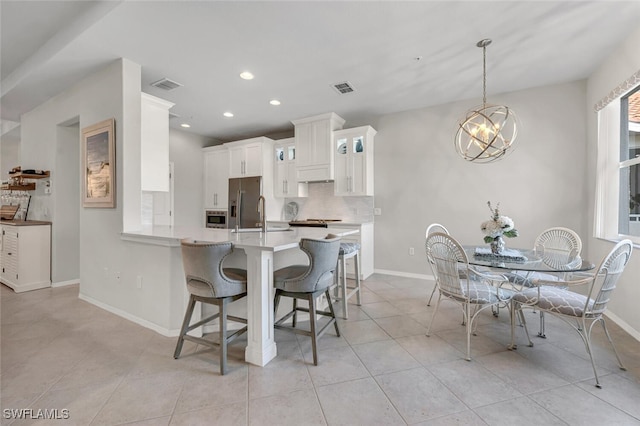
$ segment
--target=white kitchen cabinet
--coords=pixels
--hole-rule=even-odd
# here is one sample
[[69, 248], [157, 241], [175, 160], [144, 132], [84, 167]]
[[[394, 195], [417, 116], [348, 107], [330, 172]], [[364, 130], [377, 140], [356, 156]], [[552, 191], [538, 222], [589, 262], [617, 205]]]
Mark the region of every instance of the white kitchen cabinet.
[[230, 163], [229, 156], [229, 150], [224, 146], [220, 145], [203, 149], [204, 159], [204, 173], [205, 177], [204, 188], [204, 209], [228, 209], [228, 190], [229, 168]]
[[[361, 280], [364, 280], [374, 273], [374, 222], [367, 222], [369, 223], [355, 224], [342, 223], [338, 224], [332, 223], [329, 227], [338, 229], [349, 228], [357, 228], [360, 232], [357, 234], [343, 236], [341, 241], [348, 242], [355, 242], [359, 243], [361, 247], [360, 252], [360, 270]], [[347, 276], [355, 279], [354, 258], [346, 259], [347, 267]]]
[[175, 104], [142, 92], [141, 100], [141, 190], [169, 192], [169, 178], [167, 171], [169, 160], [169, 109]]
[[295, 127], [296, 163], [297, 181], [302, 182], [325, 181], [329, 181], [334, 179], [334, 159], [332, 143], [332, 135], [333, 131], [341, 129], [344, 124], [344, 119], [333, 113], [329, 113], [321, 115], [292, 121]]
[[230, 167], [229, 177], [232, 178], [242, 177], [263, 176], [263, 144], [264, 140], [272, 141], [267, 138], [260, 137], [246, 140], [233, 142], [225, 144], [229, 149]]
[[333, 137], [333, 143], [335, 163], [334, 196], [374, 196], [374, 169], [373, 144], [376, 130], [369, 126], [363, 126], [358, 128], [346, 129], [334, 132]]
[[13, 289], [17, 293], [51, 286], [51, 224], [47, 222], [19, 222], [23, 225], [1, 224], [0, 249], [1, 268], [0, 273], [0, 281]]
[[281, 218], [284, 199], [275, 197], [274, 190], [274, 141], [266, 137], [258, 137], [250, 139], [226, 143], [222, 145], [229, 150], [230, 166], [229, 178], [240, 178], [257, 176], [261, 176], [261, 190], [266, 202], [266, 209], [267, 219]]
[[274, 162], [274, 193], [276, 197], [304, 197], [308, 196], [308, 184], [304, 183], [298, 183], [296, 173], [296, 150], [294, 137], [277, 141], [274, 146], [275, 157]]

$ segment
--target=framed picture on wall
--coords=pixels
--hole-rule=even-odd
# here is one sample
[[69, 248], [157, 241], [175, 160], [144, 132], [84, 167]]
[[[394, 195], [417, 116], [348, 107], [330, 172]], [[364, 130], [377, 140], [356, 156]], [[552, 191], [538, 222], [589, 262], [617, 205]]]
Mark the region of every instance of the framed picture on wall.
[[82, 129], [83, 182], [83, 206], [91, 208], [115, 208], [115, 202], [115, 123], [115, 119], [109, 119]]

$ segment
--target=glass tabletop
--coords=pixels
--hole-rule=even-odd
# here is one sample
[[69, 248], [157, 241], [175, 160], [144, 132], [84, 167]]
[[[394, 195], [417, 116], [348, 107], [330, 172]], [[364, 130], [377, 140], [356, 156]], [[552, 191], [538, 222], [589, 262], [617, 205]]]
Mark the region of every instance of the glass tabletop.
[[587, 271], [595, 268], [594, 264], [587, 260], [577, 257], [567, 264], [563, 264], [560, 266], [552, 266], [552, 264], [557, 262], [544, 262], [543, 257], [532, 249], [508, 249], [504, 256], [498, 256], [487, 253], [488, 246], [467, 246], [463, 246], [470, 265], [481, 266], [509, 270], [531, 271], [538, 272], [570, 272]]

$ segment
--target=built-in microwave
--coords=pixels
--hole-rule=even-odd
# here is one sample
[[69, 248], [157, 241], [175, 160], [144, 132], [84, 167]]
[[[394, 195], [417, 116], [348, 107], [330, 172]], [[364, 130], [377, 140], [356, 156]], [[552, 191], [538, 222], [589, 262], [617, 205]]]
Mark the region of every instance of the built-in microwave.
[[212, 228], [227, 229], [227, 211], [220, 211], [206, 210], [206, 228]]

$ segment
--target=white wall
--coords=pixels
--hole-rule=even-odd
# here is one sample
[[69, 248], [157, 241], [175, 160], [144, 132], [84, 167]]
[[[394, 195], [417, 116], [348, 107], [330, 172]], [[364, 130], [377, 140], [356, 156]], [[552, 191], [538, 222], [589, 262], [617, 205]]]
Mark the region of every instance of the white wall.
[[[590, 227], [594, 219], [595, 193], [595, 180], [597, 145], [597, 116], [593, 108], [596, 102], [603, 98], [617, 86], [630, 77], [640, 69], [640, 55], [638, 55], [638, 46], [640, 46], [640, 28], [614, 51], [588, 79], [586, 108], [587, 122], [587, 150], [588, 154], [587, 167], [588, 198], [585, 208], [588, 213], [588, 220]], [[640, 311], [636, 302], [640, 299], [640, 247], [636, 246], [626, 270], [619, 282], [608, 308], [609, 313], [613, 314], [618, 323], [622, 325], [638, 339], [640, 339]], [[608, 254], [615, 243], [594, 238], [591, 227], [588, 234], [588, 257], [592, 259], [601, 259]]]
[[21, 165], [20, 158], [20, 128], [15, 129], [6, 133], [0, 137], [0, 180], [5, 181], [8, 179], [8, 172], [15, 166]]
[[52, 194], [44, 197], [55, 197], [52, 215], [56, 218], [52, 230], [54, 237], [52, 243], [52, 281], [53, 285], [64, 283], [78, 283], [80, 278], [80, 218], [81, 204], [80, 199], [82, 178], [80, 161], [81, 141], [80, 129], [76, 118], [73, 118], [74, 125], [58, 125], [56, 129], [56, 140], [55, 175], [51, 176], [52, 188]]
[[[375, 206], [382, 209], [382, 215], [375, 217], [375, 269], [429, 275], [430, 271], [424, 255], [424, 239], [426, 227], [433, 222], [442, 223], [462, 244], [482, 244], [481, 223], [491, 217], [486, 202], [500, 203], [501, 213], [514, 219], [521, 236], [514, 239], [505, 239], [508, 247], [532, 247], [535, 237], [542, 231], [553, 226], [565, 226], [575, 230], [586, 240], [590, 229], [587, 220], [585, 130], [585, 82], [581, 81], [488, 97], [489, 102], [505, 104], [516, 110], [521, 123], [514, 153], [494, 164], [476, 164], [465, 161], [455, 152], [454, 141], [458, 119], [478, 101], [460, 102], [384, 116], [371, 125], [377, 130], [375, 149]], [[409, 256], [409, 247], [415, 247], [415, 256]]]

